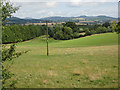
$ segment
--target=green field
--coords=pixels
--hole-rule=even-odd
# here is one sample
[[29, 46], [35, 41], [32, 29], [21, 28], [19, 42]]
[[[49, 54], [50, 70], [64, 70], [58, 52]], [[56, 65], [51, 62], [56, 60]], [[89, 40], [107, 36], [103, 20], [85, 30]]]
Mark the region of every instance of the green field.
[[114, 88], [118, 87], [118, 34], [114, 33], [105, 33], [107, 34], [102, 34], [89, 36], [77, 39], [71, 40], [62, 41], [58, 40], [49, 39], [49, 56], [46, 56], [46, 44], [44, 36], [36, 38], [32, 40], [23, 42], [21, 43], [17, 43], [17, 51], [21, 51], [30, 50], [28, 53], [24, 54], [18, 58], [13, 60], [15, 61], [13, 65], [10, 69], [11, 72], [15, 74], [15, 76], [10, 79], [6, 81], [6, 86], [11, 83], [11, 82], [16, 80], [18, 82], [14, 85], [18, 88], [111, 88], [115, 87]]

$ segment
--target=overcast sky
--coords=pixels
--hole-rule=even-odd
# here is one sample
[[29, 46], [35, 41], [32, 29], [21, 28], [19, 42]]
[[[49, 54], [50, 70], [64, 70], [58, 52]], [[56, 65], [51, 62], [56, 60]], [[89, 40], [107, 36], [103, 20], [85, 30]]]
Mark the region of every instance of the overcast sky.
[[83, 15], [92, 16], [103, 15], [115, 17], [118, 17], [118, 3], [117, 1], [119, 0], [101, 0], [101, 2], [97, 2], [94, 0], [89, 0], [89, 3], [88, 0], [83, 0], [85, 1], [79, 0], [73, 0], [75, 1], [71, 0], [71, 1], [64, 0], [64, 2], [62, 2], [58, 0], [57, 2], [54, 0], [50, 1], [50, 0], [49, 1], [47, 0], [43, 2], [43, 0], [27, 0], [24, 2], [21, 0], [9, 0], [16, 6], [21, 6], [19, 10], [13, 15], [16, 17], [24, 18], [27, 17], [36, 18], [40, 18], [52, 16], [62, 16], [67, 17], [74, 16], [74, 17]]

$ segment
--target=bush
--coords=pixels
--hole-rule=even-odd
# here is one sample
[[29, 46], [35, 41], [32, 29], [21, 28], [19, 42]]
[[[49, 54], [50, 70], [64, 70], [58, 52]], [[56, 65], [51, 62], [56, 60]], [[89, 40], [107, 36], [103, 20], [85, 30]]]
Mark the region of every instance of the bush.
[[60, 31], [56, 32], [56, 34], [54, 35], [54, 39], [59, 39], [57, 40], [64, 39], [63, 34], [63, 32], [61, 31]]
[[82, 28], [79, 28], [78, 33], [81, 33], [86, 31]]
[[116, 29], [116, 30], [119, 35], [120, 31], [120, 22], [118, 22]]
[[64, 33], [71, 36], [73, 32], [71, 28], [70, 27], [66, 27], [65, 25], [64, 29]]
[[[16, 52], [16, 48], [15, 50], [16, 47], [14, 43], [13, 45], [10, 46], [10, 48], [6, 48], [5, 44], [4, 46], [3, 44], [2, 51], [2, 64], [1, 62], [2, 66], [2, 84], [3, 88], [5, 88], [5, 84], [6, 80], [10, 79], [13, 75], [14, 77], [14, 74], [9, 71], [9, 69], [12, 65], [14, 61], [13, 60], [14, 58], [18, 58], [20, 56], [24, 53], [27, 53], [29, 51], [20, 52]], [[10, 84], [9, 87], [15, 88], [14, 84], [15, 86], [15, 83], [12, 83], [12, 87]], [[15, 80], [14, 82], [16, 82]]]
[[96, 31], [97, 35], [98, 34], [102, 33], [103, 27], [98, 27]]
[[91, 35], [91, 33], [89, 29], [87, 27], [85, 30], [85, 36]]
[[91, 35], [94, 34], [96, 34], [96, 31], [94, 30], [92, 30], [90, 31]]
[[73, 32], [73, 38], [79, 38], [79, 33], [75, 32], [74, 34]]

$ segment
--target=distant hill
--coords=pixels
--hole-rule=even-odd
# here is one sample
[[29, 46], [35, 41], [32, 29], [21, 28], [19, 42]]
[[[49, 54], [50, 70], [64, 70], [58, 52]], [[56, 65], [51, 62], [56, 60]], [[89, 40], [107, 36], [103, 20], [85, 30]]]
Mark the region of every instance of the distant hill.
[[62, 20], [66, 21], [73, 20], [71, 19], [78, 18], [83, 18], [84, 20], [95, 21], [103, 21], [116, 20], [118, 18], [115, 18], [107, 16], [99, 15], [101, 16], [87, 16], [83, 15], [85, 16], [72, 17], [59, 17], [61, 16], [55, 17], [57, 16], [53, 17], [42, 18], [42, 20], [47, 20], [60, 21], [64, 21]]
[[35, 18], [25, 17], [27, 18], [22, 18], [25, 19], [33, 19]]
[[7, 18], [8, 21], [7, 24], [20, 24], [33, 23], [39, 23], [44, 21], [40, 19], [25, 18], [23, 19], [16, 17], [10, 17], [12, 18]]
[[117, 20], [117, 18], [109, 17], [110, 16], [105, 16], [99, 15], [101, 16], [87, 16], [84, 18], [88, 21], [93, 21], [106, 22], [112, 20]]
[[91, 23], [95, 22], [93, 23], [102, 23], [107, 22], [113, 20], [117, 20], [117, 18], [106, 16], [101, 15], [99, 16], [88, 16], [82, 15], [84, 16], [72, 17], [66, 17], [56, 16], [43, 18], [39, 19], [35, 19], [33, 18], [27, 17], [23, 19], [16, 17], [7, 18], [8, 22], [9, 20], [8, 24], [19, 24], [34, 23], [38, 23], [43, 22], [44, 24], [45, 21], [54, 22], [65, 22], [70, 21], [77, 22], [77, 23], [81, 21], [84, 21], [84, 22], [81, 23], [88, 23], [86, 22], [85, 21], [94, 21]]
[[54, 16], [52, 17], [40, 18], [43, 20], [48, 20], [56, 22], [63, 22], [72, 21], [73, 17], [64, 17], [58, 16]]

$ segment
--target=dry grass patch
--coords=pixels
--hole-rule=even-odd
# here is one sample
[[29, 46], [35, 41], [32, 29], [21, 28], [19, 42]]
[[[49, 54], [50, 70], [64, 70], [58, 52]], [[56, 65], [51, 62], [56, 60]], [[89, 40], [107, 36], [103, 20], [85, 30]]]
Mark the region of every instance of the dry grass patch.
[[50, 70], [49, 72], [48, 70], [48, 76], [57, 76], [58, 74], [54, 71]]
[[42, 83], [45, 84], [49, 81], [46, 80], [42, 80]]
[[83, 70], [78, 69], [74, 69], [72, 73], [73, 73], [73, 76], [78, 76], [84, 74], [83, 71]]
[[80, 61], [84, 64], [87, 64], [88, 62], [88, 60], [87, 59], [83, 59]]
[[91, 73], [93, 74], [88, 74], [88, 77], [90, 81], [101, 80], [102, 78], [102, 74], [100, 73]]

